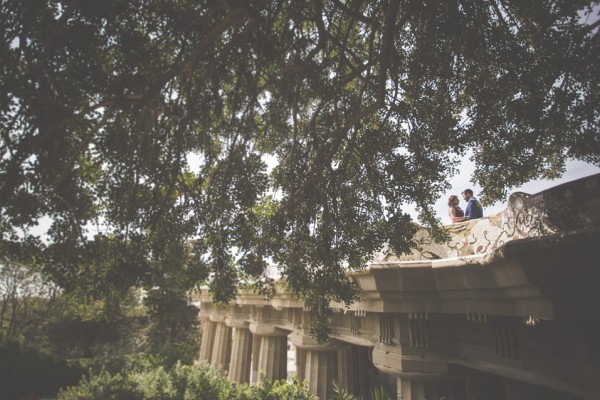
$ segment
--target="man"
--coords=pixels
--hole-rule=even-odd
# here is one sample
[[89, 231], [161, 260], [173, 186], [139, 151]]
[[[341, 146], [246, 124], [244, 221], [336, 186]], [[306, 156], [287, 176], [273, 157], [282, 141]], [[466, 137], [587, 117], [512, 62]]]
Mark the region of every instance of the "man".
[[467, 189], [462, 192], [463, 199], [468, 202], [465, 210], [465, 214], [466, 220], [481, 218], [483, 217], [483, 209], [481, 205], [477, 199], [473, 196], [473, 192], [471, 189]]

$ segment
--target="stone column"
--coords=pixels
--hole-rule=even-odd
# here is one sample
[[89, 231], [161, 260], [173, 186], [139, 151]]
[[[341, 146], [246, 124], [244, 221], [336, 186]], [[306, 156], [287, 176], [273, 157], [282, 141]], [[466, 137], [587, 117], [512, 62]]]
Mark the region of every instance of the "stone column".
[[251, 378], [251, 383], [258, 383], [260, 375], [259, 370], [259, 362], [258, 362], [260, 351], [261, 336], [257, 335], [253, 335], [252, 344], [252, 355]]
[[262, 336], [261, 341], [258, 360], [258, 373], [265, 372], [265, 378], [272, 380], [279, 380], [287, 378], [287, 335], [283, 336]]
[[340, 376], [338, 364], [339, 359], [344, 359], [344, 354], [340, 355], [341, 346], [333, 345], [319, 345], [312, 337], [294, 333], [291, 337], [296, 350], [297, 368], [299, 378], [307, 381], [310, 391], [323, 400], [330, 398], [333, 393], [333, 381], [340, 381]]
[[264, 377], [271, 380], [279, 380], [287, 378], [287, 346], [288, 340], [286, 332], [268, 324], [259, 323], [255, 322], [250, 325], [250, 330], [254, 335], [254, 339], [259, 338], [259, 344], [256, 349], [258, 354], [253, 354], [253, 382], [260, 382], [260, 374], [264, 372]]
[[249, 383], [250, 375], [252, 350], [253, 346], [252, 339], [252, 335], [248, 327], [248, 323], [244, 321], [227, 318], [226, 321], [227, 326], [232, 327], [232, 343], [231, 358], [229, 368], [228, 376], [230, 380], [239, 383]]
[[216, 324], [209, 319], [205, 319], [202, 323], [202, 339], [201, 346], [199, 354], [199, 360], [200, 362], [204, 361], [210, 363], [211, 361], [214, 342]]
[[397, 377], [397, 400], [425, 400], [425, 385], [423, 381], [419, 381], [411, 380], [405, 378]]
[[350, 349], [351, 345], [345, 344], [339, 347], [337, 351], [337, 377], [335, 379], [340, 387], [348, 389], [352, 393], [353, 393], [350, 387], [350, 383], [349, 381], [351, 369], [355, 366], [351, 364], [352, 360], [351, 353]]
[[216, 326], [215, 333], [215, 337], [211, 360], [211, 365], [215, 368], [222, 371], [227, 371], [230, 363], [232, 333], [232, 329], [223, 322], [215, 322]]
[[299, 381], [302, 381], [306, 379], [305, 374], [304, 376], [305, 371], [306, 359], [306, 352], [305, 350], [301, 348], [295, 347], [295, 351], [296, 357], [295, 355], [296, 369], [296, 374]]
[[[341, 371], [341, 376], [345, 375], [346, 388], [352, 393], [365, 398], [369, 398], [371, 369], [374, 369], [373, 365], [369, 358], [369, 352], [372, 348], [348, 344], [344, 350], [345, 359], [339, 363], [342, 370], [345, 369], [345, 371]], [[344, 382], [341, 378], [340, 383]]]
[[310, 391], [321, 399], [326, 400], [333, 394], [333, 381], [338, 378], [338, 370], [337, 365], [338, 355], [337, 350], [320, 350], [312, 349], [306, 350], [305, 363], [305, 369], [304, 373], [305, 379], [308, 383]]

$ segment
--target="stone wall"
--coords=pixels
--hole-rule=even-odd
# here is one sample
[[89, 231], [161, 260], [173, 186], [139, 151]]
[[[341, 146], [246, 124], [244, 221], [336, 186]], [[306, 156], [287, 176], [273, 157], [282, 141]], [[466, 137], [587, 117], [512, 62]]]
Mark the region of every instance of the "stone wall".
[[593, 229], [600, 227], [600, 173], [584, 178], [563, 184], [533, 195], [519, 192], [513, 194], [509, 197], [507, 208], [502, 212], [480, 219], [463, 222], [444, 227], [451, 239], [445, 243], [436, 243], [425, 228], [419, 226], [413, 239], [417, 245], [411, 254], [397, 255], [386, 249], [376, 255], [374, 261], [409, 261], [463, 257], [487, 253], [513, 240], [558, 234]]

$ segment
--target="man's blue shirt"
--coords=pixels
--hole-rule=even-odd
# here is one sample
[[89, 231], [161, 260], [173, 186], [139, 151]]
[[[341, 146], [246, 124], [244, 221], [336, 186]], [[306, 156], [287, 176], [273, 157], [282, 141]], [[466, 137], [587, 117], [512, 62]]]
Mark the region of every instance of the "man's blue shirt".
[[468, 202], [465, 211], [465, 215], [467, 220], [481, 218], [483, 217], [483, 209], [481, 205], [477, 199], [473, 197], [471, 197]]

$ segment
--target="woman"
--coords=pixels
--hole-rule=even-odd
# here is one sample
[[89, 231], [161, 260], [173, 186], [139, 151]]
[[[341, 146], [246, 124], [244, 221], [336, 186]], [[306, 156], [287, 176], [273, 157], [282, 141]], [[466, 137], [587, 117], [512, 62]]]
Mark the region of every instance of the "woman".
[[448, 200], [449, 212], [450, 218], [451, 216], [452, 223], [461, 222], [466, 220], [466, 218], [462, 209], [458, 206], [459, 202], [459, 198], [455, 195], [451, 195]]

